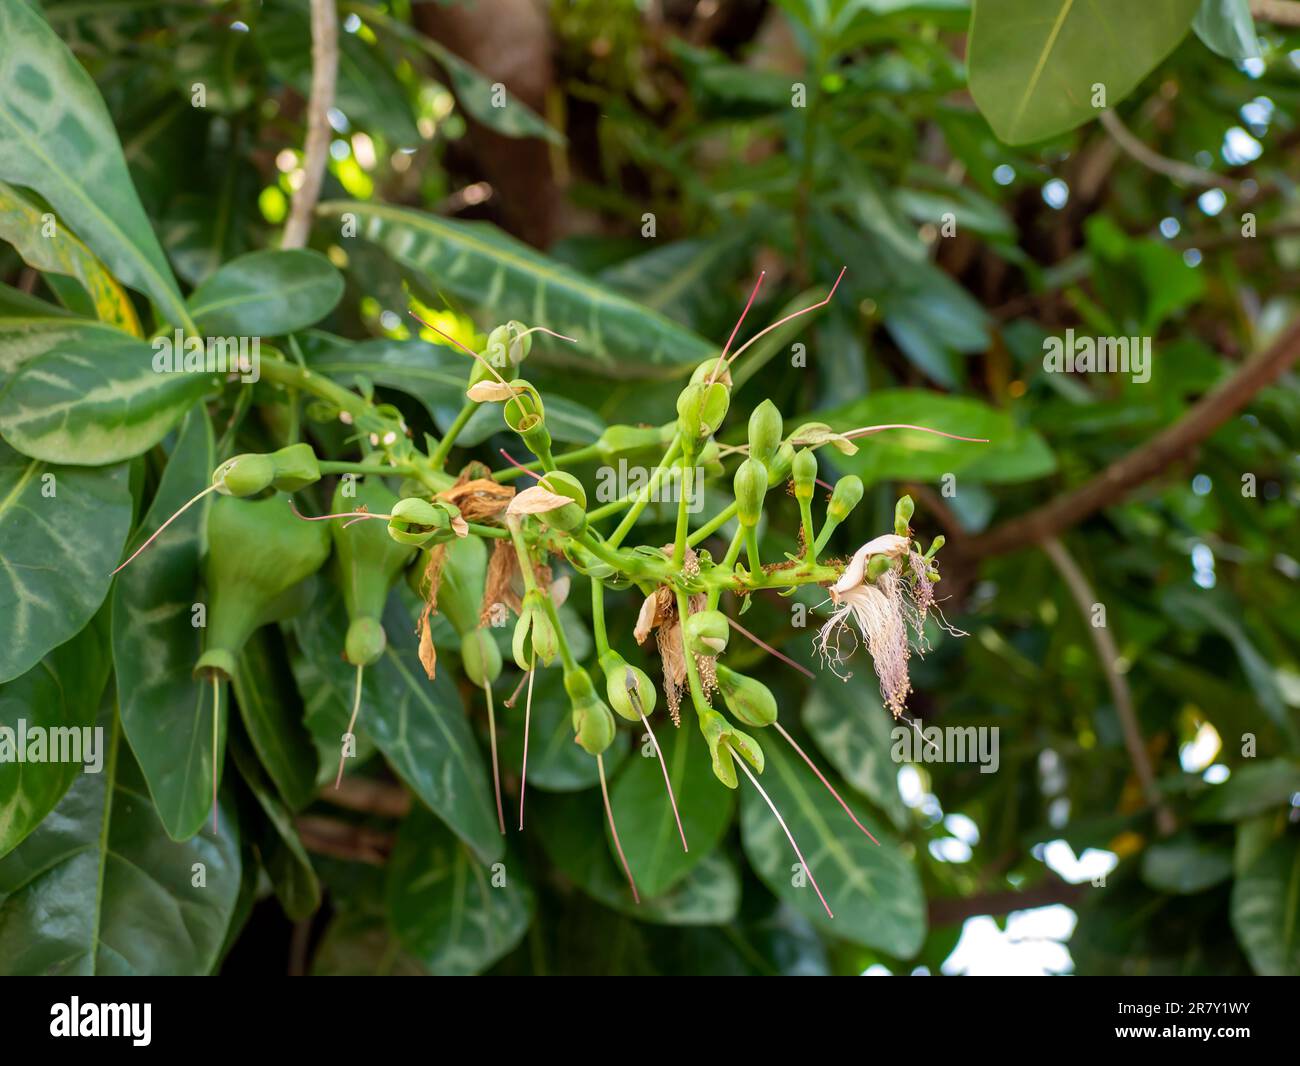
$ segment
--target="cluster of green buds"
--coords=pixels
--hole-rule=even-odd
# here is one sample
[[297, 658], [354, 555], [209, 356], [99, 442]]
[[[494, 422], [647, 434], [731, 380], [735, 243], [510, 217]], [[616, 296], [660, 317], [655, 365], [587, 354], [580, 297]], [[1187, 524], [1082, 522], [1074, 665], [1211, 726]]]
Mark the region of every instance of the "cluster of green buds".
[[[389, 649], [383, 620], [393, 588], [404, 577], [426, 604], [419, 622], [421, 662], [431, 678], [438, 662], [429, 617], [435, 610], [451, 622], [465, 675], [486, 699], [500, 817], [501, 791], [492, 687], [504, 666], [488, 617], [507, 602], [516, 614], [510, 657], [528, 681], [524, 751], [534, 672], [560, 665], [576, 745], [595, 757], [604, 783], [602, 755], [614, 740], [620, 718], [655, 739], [650, 720], [659, 705], [659, 689], [648, 670], [611, 646], [604, 621], [606, 592], [637, 591], [644, 599], [636, 629], [638, 645], [655, 632], [666, 700], [676, 726], [685, 703], [708, 747], [713, 773], [726, 788], [739, 787], [738, 768], [758, 787], [766, 759], [752, 733], [772, 729], [804, 755], [778, 721], [778, 703], [770, 688], [723, 661], [739, 626], [721, 609], [728, 594], [745, 610], [755, 595], [821, 585], [835, 604], [829, 628], [858, 618], [883, 684], [882, 658], [901, 654], [877, 633], [903, 586], [913, 587], [911, 621], [925, 620], [941, 537], [920, 555], [911, 538], [912, 501], [899, 500], [893, 533], [869, 542], [846, 563], [821, 558], [829, 542], [864, 497], [864, 483], [851, 473], [837, 479], [820, 516], [816, 504], [820, 468], [816, 451], [827, 444], [851, 456], [854, 436], [815, 422], [787, 433], [777, 405], [766, 399], [751, 412], [743, 445], [718, 441], [733, 400], [730, 365], [742, 350], [700, 363], [677, 396], [675, 421], [662, 426], [611, 425], [593, 445], [555, 456], [542, 395], [518, 372], [540, 330], [512, 321], [493, 329], [467, 369], [465, 405], [442, 441], [429, 441], [429, 450], [380, 448], [353, 462], [320, 459], [307, 443], [227, 458], [212, 474], [205, 572], [211, 602], [205, 646], [195, 672], [218, 683], [233, 677], [240, 650], [256, 626], [303, 609], [303, 584], [332, 557], [349, 621], [341, 656], [357, 670], [356, 697], [339, 767], [341, 776], [361, 701], [363, 672]], [[688, 478], [699, 465], [718, 477], [733, 453], [732, 502], [693, 529], [686, 491], [680, 491], [672, 545], [625, 544], [658, 488], [673, 477]], [[445, 470], [458, 432], [483, 403], [500, 403], [503, 420], [534, 458], [496, 472], [472, 463], [457, 478]], [[641, 489], [593, 510], [577, 470], [585, 462], [658, 455], [654, 471]], [[577, 662], [558, 611], [570, 578], [551, 580], [562, 561], [590, 583], [597, 676]], [[760, 534], [772, 490], [789, 482], [799, 513], [800, 551], [781, 560], [763, 560]], [[309, 518], [291, 499], [336, 474], [328, 513]], [[717, 557], [702, 545], [734, 520], [734, 532]], [[891, 707], [908, 686], [890, 659]], [[332, 383], [316, 400], [344, 402]], [[825, 655], [834, 631], [824, 627], [819, 641]], [[535, 480], [516, 492], [513, 483], [526, 476]]]

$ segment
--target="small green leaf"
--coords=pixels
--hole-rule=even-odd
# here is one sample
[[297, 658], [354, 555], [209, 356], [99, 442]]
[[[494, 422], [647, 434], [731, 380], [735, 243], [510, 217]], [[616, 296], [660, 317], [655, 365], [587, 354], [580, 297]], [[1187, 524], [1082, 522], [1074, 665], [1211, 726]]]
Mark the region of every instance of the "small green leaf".
[[5, 619], [5, 639], [0, 642], [0, 683], [24, 674], [44, 656], [82, 630], [105, 599], [132, 520], [133, 507], [125, 465], [92, 470], [55, 466], [26, 458], [0, 442], [0, 534], [4, 563], [0, 568], [0, 618]]
[[1257, 974], [1263, 976], [1300, 976], [1300, 837], [1293, 832], [1276, 841], [1242, 872], [1234, 883], [1231, 902], [1231, 921], [1238, 940]]
[[1189, 834], [1184, 834], [1177, 838], [1156, 843], [1147, 848], [1142, 857], [1142, 878], [1149, 885], [1159, 890], [1177, 894], [1195, 894], [1222, 882], [1233, 876], [1233, 849], [1226, 844], [1214, 844]]
[[1261, 57], [1261, 47], [1256, 32], [1249, 0], [1201, 0], [1200, 7], [1193, 22], [1193, 29], [1204, 44], [1217, 54], [1226, 58], [1237, 60]]
[[249, 253], [227, 262], [199, 286], [189, 299], [190, 311], [200, 331], [206, 335], [240, 337], [283, 335], [315, 324], [337, 305], [345, 287], [342, 277], [325, 256], [315, 251], [300, 249], [276, 249]]
[[403, 946], [429, 970], [437, 975], [468, 975], [483, 972], [517, 945], [529, 926], [533, 897], [522, 877], [523, 863], [498, 863], [489, 868], [430, 814], [416, 807], [404, 822], [388, 866], [387, 898], [392, 924]]
[[1300, 791], [1300, 764], [1287, 759], [1276, 758], [1235, 768], [1227, 781], [1211, 787], [1195, 806], [1196, 820], [1211, 822], [1235, 822], [1288, 804], [1292, 795]]

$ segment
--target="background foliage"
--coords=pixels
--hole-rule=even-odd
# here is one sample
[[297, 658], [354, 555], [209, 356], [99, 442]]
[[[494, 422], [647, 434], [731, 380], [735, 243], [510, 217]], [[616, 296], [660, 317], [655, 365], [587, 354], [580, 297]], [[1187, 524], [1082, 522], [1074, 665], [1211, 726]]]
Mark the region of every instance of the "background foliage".
[[[1069, 3], [1062, 0], [667, 1], [339, 4], [340, 51], [327, 176], [308, 251], [277, 248], [300, 170], [312, 52], [306, 0], [0, 2], [0, 617], [0, 723], [101, 724], [112, 741], [100, 776], [59, 765], [0, 765], [0, 968], [6, 972], [623, 973], [836, 973], [942, 967], [968, 918], [1057, 901], [1079, 914], [1069, 948], [1078, 973], [1300, 973], [1300, 647], [1294, 311], [1300, 228], [1295, 195], [1300, 36], [1231, 0]], [[367, 674], [361, 755], [342, 794], [325, 788], [352, 696], [340, 600], [323, 579], [308, 611], [256, 634], [231, 701], [219, 833], [208, 830], [206, 692], [190, 679], [203, 512], [194, 510], [114, 582], [109, 571], [235, 451], [277, 448], [304, 431], [325, 455], [351, 455], [342, 426], [314, 421], [267, 383], [208, 394], [189, 377], [151, 374], [149, 336], [175, 328], [264, 337], [322, 375], [395, 405], [415, 433], [444, 431], [462, 403], [464, 357], [412, 334], [412, 300], [466, 342], [511, 316], [578, 336], [577, 346], [540, 346], [529, 366], [564, 445], [591, 444], [611, 422], [667, 422], [684, 375], [724, 339], [760, 268], [768, 272], [751, 324], [817, 298], [844, 264], [848, 274], [825, 311], [777, 331], [737, 363], [736, 412], [774, 396], [792, 426], [811, 413], [838, 428], [901, 421], [992, 440], [982, 449], [908, 436], [868, 438], [855, 456], [823, 455], [823, 475], [859, 473], [869, 497], [835, 538], [844, 555], [888, 526], [900, 488], [918, 497], [917, 529], [949, 536], [946, 614], [968, 634], [913, 662], [919, 722], [1000, 728], [1000, 770], [926, 762], [900, 773], [866, 660], [851, 681], [804, 677], [756, 649], [734, 646], [730, 661], [773, 687], [788, 727], [836, 776], [882, 848], [865, 840], [787, 752], [769, 745], [765, 778], [837, 912], [792, 885], [786, 843], [754, 794], [719, 788], [696, 730], [659, 729], [693, 847], [676, 851], [658, 770], [627, 733], [608, 756], [614, 808], [646, 901], [633, 906], [607, 841], [591, 760], [574, 747], [557, 675], [538, 678], [525, 833], [495, 832], [481, 695], [457, 678], [449, 628], [437, 683], [423, 680], [404, 590], [389, 602], [391, 651]], [[1259, 351], [1283, 353], [1210, 433], [1183, 439], [1145, 476], [1030, 536], [1005, 523], [1068, 494], [1185, 418]], [[1084, 335], [1153, 337], [1152, 380], [1044, 373], [1042, 340], [1072, 327]], [[811, 635], [783, 599], [756, 601], [743, 624], [811, 664]], [[1117, 856], [1103, 884], [1067, 884], [1047, 862], [1056, 841]], [[462, 434], [464, 460], [514, 445], [491, 410]], [[500, 741], [511, 796], [522, 747], [520, 718], [506, 712]], [[793, 547], [794, 505], [764, 533], [771, 556]], [[637, 605], [619, 599], [610, 632], [627, 647]], [[669, 515], [651, 508], [642, 540], [670, 539]], [[1104, 604], [1111, 647], [1098, 645], [1091, 604]], [[575, 642], [585, 641], [584, 604], [564, 611]], [[189, 892], [191, 863], [206, 863], [208, 890]], [[491, 864], [505, 861], [507, 888], [490, 887]]]

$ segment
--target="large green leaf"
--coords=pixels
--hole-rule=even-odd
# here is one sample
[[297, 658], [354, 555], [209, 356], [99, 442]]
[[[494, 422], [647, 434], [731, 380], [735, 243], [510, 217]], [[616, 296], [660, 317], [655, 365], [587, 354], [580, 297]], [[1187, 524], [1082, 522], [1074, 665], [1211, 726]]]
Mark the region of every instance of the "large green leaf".
[[533, 898], [523, 878], [523, 862], [496, 863], [489, 867], [480, 862], [470, 849], [427, 813], [416, 807], [404, 822], [388, 866], [387, 898], [392, 925], [404, 947], [435, 975], [472, 975], [488, 968], [518, 944], [529, 926]]
[[402, 949], [382, 911], [366, 910], [345, 910], [336, 915], [329, 924], [313, 959], [311, 972], [313, 976], [428, 976], [427, 972], [418, 961]]
[[1194, 30], [1204, 44], [1218, 54], [1230, 59], [1255, 58], [1261, 56], [1261, 47], [1256, 32], [1249, 0], [1201, 0], [1200, 6], [1193, 23]]
[[880, 702], [876, 685], [872, 679], [842, 680], [828, 669], [819, 674], [802, 712], [802, 721], [836, 771], [886, 813], [897, 827], [904, 828], [907, 823], [907, 814], [898, 789], [898, 768], [890, 755], [893, 718]]
[[765, 743], [766, 769], [759, 780], [785, 819], [835, 917], [829, 919], [810, 882], [796, 872], [797, 858], [781, 828], [764, 801], [748, 780], [742, 780], [741, 824], [744, 849], [758, 875], [777, 896], [791, 904], [828, 934], [905, 959], [914, 956], [924, 942], [926, 931], [925, 899], [915, 867], [901, 854], [898, 843], [857, 812], [881, 843], [875, 844], [855, 828], [834, 799], [805, 766], [776, 743]]
[[0, 609], [6, 636], [0, 643], [0, 683], [25, 673], [50, 651], [80, 632], [107, 596], [113, 571], [130, 528], [133, 508], [125, 465], [95, 470], [54, 466], [24, 457], [0, 442]]
[[1286, 807], [1294, 794], [1300, 791], [1300, 764], [1288, 759], [1276, 758], [1236, 767], [1227, 781], [1211, 787], [1195, 806], [1194, 814], [1197, 820], [1213, 822], [1233, 822], [1269, 811]]
[[1267, 976], [1300, 976], [1300, 837], [1293, 832], [1273, 843], [1241, 872], [1234, 883], [1231, 904], [1231, 919], [1236, 936], [1257, 974]]
[[75, 317], [54, 306], [30, 297], [32, 303], [24, 309], [12, 304], [3, 308], [4, 314], [0, 316], [0, 389], [7, 382], [11, 375], [27, 363], [56, 348], [72, 350], [96, 350], [104, 344], [115, 344], [125, 336], [120, 330], [109, 325]]
[[334, 220], [348, 214], [356, 219], [356, 235], [382, 246], [390, 256], [406, 268], [427, 275], [434, 286], [491, 311], [496, 319], [516, 318], [576, 338], [576, 344], [557, 343], [547, 349], [556, 357], [624, 376], [642, 376], [657, 369], [694, 365], [716, 351], [709, 343], [669, 319], [618, 294], [502, 233], [490, 224], [455, 221], [415, 211], [372, 203], [331, 201], [320, 206], [320, 212]]
[[293, 811], [305, 807], [313, 797], [319, 761], [311, 737], [303, 723], [304, 711], [301, 697], [287, 666], [279, 633], [273, 627], [263, 627], [250, 638], [240, 656], [234, 687], [242, 721], [257, 755], [284, 801]]
[[715, 848], [733, 817], [734, 795], [714, 778], [706, 745], [699, 731], [689, 725], [672, 729], [665, 719], [657, 732], [690, 851], [684, 851], [665, 787], [662, 768], [647, 738], [641, 740], [640, 757], [631, 759], [611, 791], [611, 802], [629, 865], [639, 888], [648, 897], [657, 897], [680, 880]]
[[[106, 617], [103, 613], [77, 636], [55, 650], [25, 674], [0, 687], [0, 726], [14, 731], [12, 739], [15, 748], [0, 763], [0, 857], [8, 853], [40, 823], [87, 765], [105, 754], [100, 746], [89, 752], [85, 746], [86, 735], [81, 732], [79, 742], [68, 732], [68, 755], [80, 755], [81, 762], [70, 759], [27, 762], [22, 736], [44, 735], [51, 749], [58, 729], [78, 730], [92, 726], [111, 664], [107, 646]], [[47, 731], [42, 734], [31, 734], [32, 729]]]
[[[903, 424], [919, 426], [961, 436], [987, 439], [989, 443], [971, 443], [907, 429], [885, 430], [856, 440], [859, 450], [853, 457], [834, 453], [834, 463], [842, 470], [860, 475], [868, 484], [887, 479], [936, 480], [951, 472], [981, 482], [1014, 482], [1043, 476], [1055, 470], [1055, 457], [1037, 432], [1017, 425], [1010, 415], [970, 398], [910, 389], [876, 391], [847, 405], [808, 416], [843, 431], [874, 425]], [[802, 419], [790, 420], [792, 428]]]
[[35, 9], [19, 0], [0, 2], [0, 39], [6, 43], [0, 54], [0, 84], [6, 87], [0, 99], [0, 180], [30, 187], [40, 193], [121, 281], [151, 296], [169, 322], [184, 327], [192, 326], [175, 282], [133, 186], [112, 121], [90, 76]]
[[[193, 678], [192, 671], [202, 649], [202, 628], [195, 625], [194, 607], [200, 600], [200, 567], [209, 496], [184, 513], [118, 576], [113, 601], [113, 646], [122, 728], [139, 765], [164, 828], [174, 840], [192, 838], [211, 812], [213, 684]], [[208, 482], [214, 462], [213, 432], [205, 412], [197, 407], [186, 419], [150, 509], [132, 541], [132, 551]], [[219, 743], [224, 752], [224, 705]]]
[[[362, 700], [357, 729], [368, 734], [399, 776], [485, 862], [497, 861], [504, 850], [484, 763], [456, 689], [444, 669], [432, 683], [424, 677], [412, 624], [393, 598], [383, 620], [388, 642], [382, 659], [364, 670]], [[346, 721], [352, 704], [356, 669], [342, 658], [347, 624], [340, 597], [332, 591], [294, 621], [302, 651], [330, 682], [331, 700]]]
[[333, 309], [344, 292], [343, 278], [324, 255], [308, 249], [274, 249], [248, 253], [223, 265], [197, 288], [189, 300], [190, 311], [200, 331], [207, 335], [238, 336], [276, 336], [304, 328], [317, 322]]
[[89, 350], [75, 343], [59, 344], [19, 368], [0, 395], [0, 435], [23, 453], [46, 461], [101, 466], [135, 456], [158, 443], [200, 396], [220, 384], [214, 374], [166, 369], [160, 373], [153, 364], [160, 351], [146, 342], [121, 333], [96, 335], [96, 346]]
[[102, 773], [80, 775], [51, 815], [16, 849], [0, 862], [0, 973], [24, 975], [204, 975], [214, 968], [236, 905], [241, 883], [240, 847], [233, 811], [223, 806], [216, 838], [207, 832], [181, 844], [168, 839], [144, 791], [144, 783], [120, 735], [110, 704], [99, 720], [107, 753]]
[[1093, 100], [1094, 86], [1105, 86], [1104, 106], [1114, 106], [1130, 93], [1186, 34], [1201, 0], [1145, 0], [1141, 5], [1122, 0], [974, 0], [968, 54], [970, 91], [998, 137], [1008, 144], [1028, 144], [1067, 131], [1097, 115]]
[[[596, 901], [640, 921], [677, 926], [712, 926], [732, 921], [739, 907], [741, 891], [740, 878], [734, 862], [718, 847], [702, 857], [673, 887], [653, 897], [637, 877], [641, 903], [634, 902], [624, 872], [606, 844], [605, 818], [599, 797], [592, 793], [537, 796], [534, 802], [535, 823], [543, 848], [556, 867]], [[631, 837], [620, 820], [620, 837], [626, 845]]]

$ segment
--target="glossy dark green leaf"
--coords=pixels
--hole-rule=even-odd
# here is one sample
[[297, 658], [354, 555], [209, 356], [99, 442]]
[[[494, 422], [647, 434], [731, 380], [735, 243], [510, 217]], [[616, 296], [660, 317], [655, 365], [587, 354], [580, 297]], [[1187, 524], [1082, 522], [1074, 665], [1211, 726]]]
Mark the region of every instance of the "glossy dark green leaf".
[[221, 384], [217, 374], [172, 369], [171, 353], [124, 334], [95, 334], [97, 342], [93, 350], [65, 341], [20, 366], [0, 395], [0, 435], [26, 455], [52, 462], [102, 466], [137, 455], [158, 443], [198, 399]]
[[[503, 848], [486, 768], [455, 686], [443, 669], [431, 683], [420, 664], [413, 623], [392, 598], [383, 620], [389, 643], [380, 661], [364, 670], [362, 698], [357, 730], [368, 735], [412, 791], [488, 863], [500, 858]], [[330, 681], [330, 699], [342, 713], [345, 724], [352, 704], [357, 669], [341, 658], [347, 625], [340, 596], [332, 590], [294, 621], [302, 651]]]
[[665, 787], [662, 767], [646, 736], [638, 736], [639, 750], [618, 776], [610, 795], [624, 850], [639, 890], [649, 897], [659, 896], [679, 881], [715, 848], [731, 821], [734, 808], [734, 795], [713, 777], [707, 746], [697, 728], [690, 721], [675, 729], [665, 717], [655, 730], [669, 773], [689, 851], [684, 850]]
[[303, 723], [304, 711], [301, 697], [285, 662], [282, 639], [273, 627], [265, 627], [251, 636], [240, 656], [234, 690], [242, 721], [255, 751], [284, 802], [294, 811], [305, 807], [313, 798], [318, 767], [317, 755], [310, 735]]
[[632, 302], [517, 241], [487, 223], [469, 223], [375, 203], [333, 201], [321, 205], [319, 210], [336, 228], [345, 214], [355, 219], [357, 237], [381, 245], [393, 259], [409, 269], [427, 275], [433, 286], [491, 310], [494, 319], [516, 318], [576, 338], [576, 344], [557, 342], [546, 347], [552, 358], [623, 376], [643, 376], [653, 371], [697, 364], [715, 352], [711, 344], [658, 313]]
[[877, 845], [856, 829], [833, 798], [803, 763], [779, 744], [765, 743], [766, 768], [759, 780], [785, 820], [835, 917], [828, 917], [809, 880], [799, 871], [797, 856], [766, 803], [747, 779], [741, 780], [741, 827], [745, 851], [757, 873], [772, 892], [812, 920], [826, 934], [903, 958], [911, 958], [924, 942], [927, 923], [924, 893], [915, 866], [901, 852], [899, 842], [884, 833], [862, 810], [855, 812], [881, 843]]
[[0, 39], [7, 44], [0, 56], [0, 83], [7, 87], [0, 101], [0, 179], [37, 190], [120, 280], [153, 298], [168, 321], [185, 328], [191, 325], [173, 276], [137, 197], [111, 119], [89, 74], [36, 10], [24, 2], [0, 4]]
[[20, 455], [0, 441], [0, 538], [5, 566], [0, 567], [0, 618], [5, 618], [5, 639], [0, 642], [0, 683], [25, 673], [41, 658], [82, 630], [106, 597], [132, 518], [133, 509], [125, 464], [96, 470], [54, 466]]
[[27, 363], [56, 348], [94, 350], [105, 344], [117, 343], [123, 336], [121, 331], [109, 325], [75, 317], [62, 309], [33, 298], [25, 309], [13, 304], [0, 310], [0, 390], [11, 375]]
[[382, 912], [347, 910], [335, 916], [329, 924], [313, 959], [311, 973], [315, 976], [427, 976], [428, 972], [408, 953], [402, 949]]
[[204, 975], [215, 965], [236, 905], [241, 883], [240, 846], [233, 811], [223, 806], [215, 838], [210, 830], [181, 844], [168, 839], [145, 792], [144, 783], [117, 728], [110, 704], [99, 718], [107, 754], [101, 773], [79, 775], [59, 805], [19, 847], [0, 861], [0, 973], [24, 975]]
[[999, 138], [1010, 144], [1029, 144], [1072, 129], [1098, 114], [1093, 99], [1096, 85], [1104, 86], [1104, 106], [1113, 107], [1126, 97], [1159, 61], [1171, 52], [1188, 31], [1201, 0], [1150, 0], [1138, 6], [1123, 0], [1091, 0], [1087, 5], [1070, 0], [974, 0], [968, 54], [970, 93]]
[[306, 328], [324, 318], [337, 304], [344, 290], [343, 278], [325, 256], [308, 249], [274, 249], [248, 253], [223, 265], [197, 288], [188, 301], [191, 313], [202, 334], [237, 337], [275, 336]]
[[482, 972], [516, 946], [528, 928], [533, 899], [523, 876], [524, 863], [508, 861], [485, 866], [468, 848], [428, 813], [416, 808], [404, 822], [388, 866], [387, 899], [393, 927], [404, 947], [435, 975], [467, 975]]
[[[26, 837], [54, 807], [84, 767], [104, 758], [103, 746], [86, 744], [102, 694], [111, 666], [107, 637], [106, 615], [102, 613], [77, 636], [56, 649], [25, 674], [0, 687], [0, 780], [0, 857], [8, 853]], [[32, 737], [41, 737], [40, 749], [31, 749]], [[27, 761], [32, 752], [44, 755], [40, 761]], [[68, 758], [54, 759], [55, 748]]]
[[[113, 648], [122, 727], [168, 834], [179, 841], [193, 837], [211, 814], [213, 683], [195, 679], [191, 671], [202, 650], [203, 629], [196, 624], [195, 606], [201, 603], [200, 568], [209, 496], [178, 517], [157, 540], [118, 575], [113, 600]], [[151, 506], [131, 543], [132, 552], [209, 481], [214, 462], [212, 428], [201, 406], [187, 416]], [[220, 749], [224, 753], [225, 717], [230, 701], [223, 697]]]
[[833, 671], [825, 670], [818, 675], [802, 712], [802, 722], [834, 769], [887, 814], [896, 827], [903, 829], [907, 823], [907, 813], [898, 789], [898, 767], [891, 755], [891, 733], [894, 723], [892, 716], [881, 704], [873, 675], [869, 676], [870, 667], [865, 660], [854, 671], [861, 675], [844, 682]]
[[1233, 929], [1255, 972], [1262, 976], [1300, 976], [1300, 836], [1293, 831], [1276, 841], [1241, 872], [1233, 886], [1231, 905], [1231, 917]]

